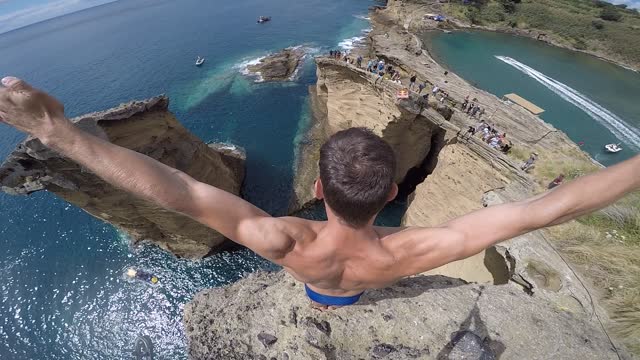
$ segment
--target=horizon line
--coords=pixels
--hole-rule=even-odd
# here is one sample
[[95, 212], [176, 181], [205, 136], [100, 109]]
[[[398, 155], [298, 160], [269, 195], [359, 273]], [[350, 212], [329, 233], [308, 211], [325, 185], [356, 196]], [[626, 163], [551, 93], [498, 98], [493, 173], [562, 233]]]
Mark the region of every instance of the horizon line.
[[0, 32], [0, 36], [14, 32], [18, 31], [37, 25], [41, 24], [58, 19], [75, 14], [82, 12], [87, 11], [112, 4], [121, 0], [109, 0], [109, 1], [101, 4], [73, 11], [46, 19], [38, 21], [22, 26], [2, 32]]

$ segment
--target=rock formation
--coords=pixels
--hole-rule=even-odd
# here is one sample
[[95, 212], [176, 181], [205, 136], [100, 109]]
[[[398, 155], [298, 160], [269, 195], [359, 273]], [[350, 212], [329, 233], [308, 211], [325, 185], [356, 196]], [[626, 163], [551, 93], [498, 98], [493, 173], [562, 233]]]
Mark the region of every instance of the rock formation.
[[[223, 236], [185, 216], [165, 210], [131, 195], [106, 183], [68, 159], [47, 148], [37, 139], [29, 138], [19, 145], [0, 168], [0, 183], [3, 191], [15, 195], [27, 195], [35, 191], [48, 190], [100, 219], [110, 223], [127, 232], [134, 242], [149, 240], [180, 257], [201, 258], [220, 246], [225, 241]], [[244, 176], [244, 151], [234, 146], [222, 144], [206, 145], [182, 126], [168, 110], [169, 100], [163, 96], [139, 102], [132, 102], [106, 111], [80, 116], [71, 120], [79, 127], [113, 143], [142, 153], [184, 172], [198, 180], [218, 187], [234, 194], [239, 194]]]
[[[389, 289], [367, 292], [374, 298], [384, 298], [385, 302], [363, 298], [362, 304], [327, 314], [310, 311], [299, 285], [284, 275], [257, 275], [225, 289], [208, 290], [198, 295], [186, 309], [185, 319], [192, 358], [256, 358], [297, 359], [386, 358], [390, 359], [423, 358], [427, 359], [566, 358], [581, 356], [590, 359], [628, 357], [625, 351], [610, 341], [603, 325], [608, 321], [607, 313], [591, 298], [590, 289], [556, 251], [546, 232], [539, 231], [510, 240], [468, 259], [435, 269], [423, 276], [408, 279]], [[398, 100], [395, 93], [402, 87], [387, 81], [375, 81], [375, 77], [353, 66], [327, 58], [316, 58], [318, 83], [310, 89], [313, 120], [297, 153], [294, 189], [290, 210], [294, 212], [314, 202], [310, 186], [318, 175], [317, 163], [321, 144], [334, 132], [353, 126], [365, 126], [391, 143], [399, 164], [396, 179], [405, 195], [410, 194], [403, 224], [409, 226], [434, 226], [460, 215], [490, 205], [527, 198], [541, 189], [534, 179], [520, 170], [518, 161], [491, 148], [477, 138], [463, 139], [460, 131], [477, 122], [455, 107], [468, 95], [487, 111], [485, 119], [507, 135], [516, 146], [542, 154], [547, 163], [559, 164], [592, 161], [565, 134], [518, 107], [506, 104], [493, 95], [475, 88], [453, 73], [448, 73], [423, 50], [421, 41], [410, 32], [411, 2], [391, 1], [385, 10], [377, 9], [371, 14], [373, 29], [369, 36], [368, 49], [358, 51], [366, 58], [378, 57], [401, 71], [405, 82], [411, 72], [431, 86], [436, 84], [451, 95], [443, 105], [432, 98], [427, 105], [413, 93], [409, 100]], [[242, 317], [217, 310], [209, 316], [207, 309], [242, 309]], [[488, 285], [463, 285], [465, 280]], [[262, 302], [249, 295], [259, 291]]]
[[321, 144], [331, 135], [338, 131], [352, 127], [367, 127], [383, 138], [390, 144], [396, 154], [398, 166], [396, 176], [396, 182], [403, 184], [411, 170], [422, 165], [441, 148], [444, 133], [437, 124], [444, 119], [434, 110], [421, 107], [416, 96], [409, 100], [397, 101], [396, 92], [401, 86], [387, 82], [374, 84], [375, 78], [364, 70], [349, 66], [344, 62], [326, 58], [316, 58], [318, 68], [317, 73], [318, 81], [316, 87], [312, 89], [312, 110], [314, 121], [311, 128], [307, 134], [305, 143], [298, 153], [296, 176], [294, 183], [294, 196], [290, 205], [290, 211], [296, 211], [313, 201], [312, 184], [318, 174], [317, 161]]
[[326, 312], [311, 309], [302, 285], [283, 272], [254, 274], [228, 287], [206, 290], [198, 294], [185, 308], [184, 322], [189, 342], [188, 352], [191, 359], [278, 359], [390, 359], [485, 359], [618, 359], [607, 337], [584, 312], [575, 312], [553, 297], [545, 299], [529, 296], [513, 285], [484, 286], [442, 276], [417, 276], [403, 280], [391, 288], [367, 291], [357, 305]]
[[258, 75], [265, 81], [281, 81], [288, 80], [295, 74], [302, 59], [305, 55], [305, 50], [301, 47], [290, 47], [261, 59], [259, 63], [255, 65], [251, 65], [246, 69], [250, 72]]

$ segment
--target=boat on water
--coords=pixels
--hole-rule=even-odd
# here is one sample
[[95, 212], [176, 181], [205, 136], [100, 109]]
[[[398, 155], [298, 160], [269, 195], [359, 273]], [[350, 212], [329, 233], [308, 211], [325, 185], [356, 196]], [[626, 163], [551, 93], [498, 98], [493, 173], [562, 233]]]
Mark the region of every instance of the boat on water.
[[269, 16], [260, 16], [257, 21], [257, 23], [264, 23], [270, 21], [271, 21], [271, 17]]
[[620, 144], [608, 144], [604, 146], [605, 150], [610, 153], [615, 153], [619, 152], [623, 150], [620, 146]]
[[203, 57], [199, 57], [198, 55], [198, 57], [195, 64], [196, 66], [200, 66], [205, 62], [205, 58]]
[[154, 357], [153, 345], [152, 341], [150, 337], [146, 335], [142, 335], [137, 338], [135, 344], [133, 354], [136, 360], [152, 360]]

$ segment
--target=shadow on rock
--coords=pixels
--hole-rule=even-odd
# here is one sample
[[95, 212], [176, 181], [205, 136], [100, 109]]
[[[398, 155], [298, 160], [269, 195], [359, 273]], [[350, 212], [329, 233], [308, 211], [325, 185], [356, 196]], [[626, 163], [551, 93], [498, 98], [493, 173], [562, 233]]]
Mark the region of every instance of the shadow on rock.
[[375, 304], [380, 301], [389, 299], [406, 298], [414, 298], [432, 290], [443, 289], [467, 285], [468, 283], [463, 280], [439, 275], [429, 276], [421, 275], [404, 279], [398, 282], [391, 287], [382, 289], [376, 289], [368, 290], [365, 294], [355, 306], [362, 305], [362, 306]]
[[[489, 332], [481, 317], [477, 301], [466, 319], [460, 325], [459, 330], [451, 334], [451, 340], [441, 351], [435, 359], [442, 360], [455, 360], [459, 359], [472, 360], [498, 360], [506, 348], [503, 343], [491, 339]], [[484, 289], [481, 287], [478, 296], [479, 299]]]

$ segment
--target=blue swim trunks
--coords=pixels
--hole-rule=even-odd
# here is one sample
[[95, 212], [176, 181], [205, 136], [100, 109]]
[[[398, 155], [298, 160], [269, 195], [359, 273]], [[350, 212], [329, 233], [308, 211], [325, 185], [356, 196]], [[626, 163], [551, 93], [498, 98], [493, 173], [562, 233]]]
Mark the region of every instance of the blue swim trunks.
[[364, 293], [364, 292], [356, 295], [345, 297], [324, 295], [316, 292], [311, 289], [305, 284], [305, 290], [308, 297], [313, 301], [320, 304], [330, 306], [342, 306], [351, 305], [357, 302]]

